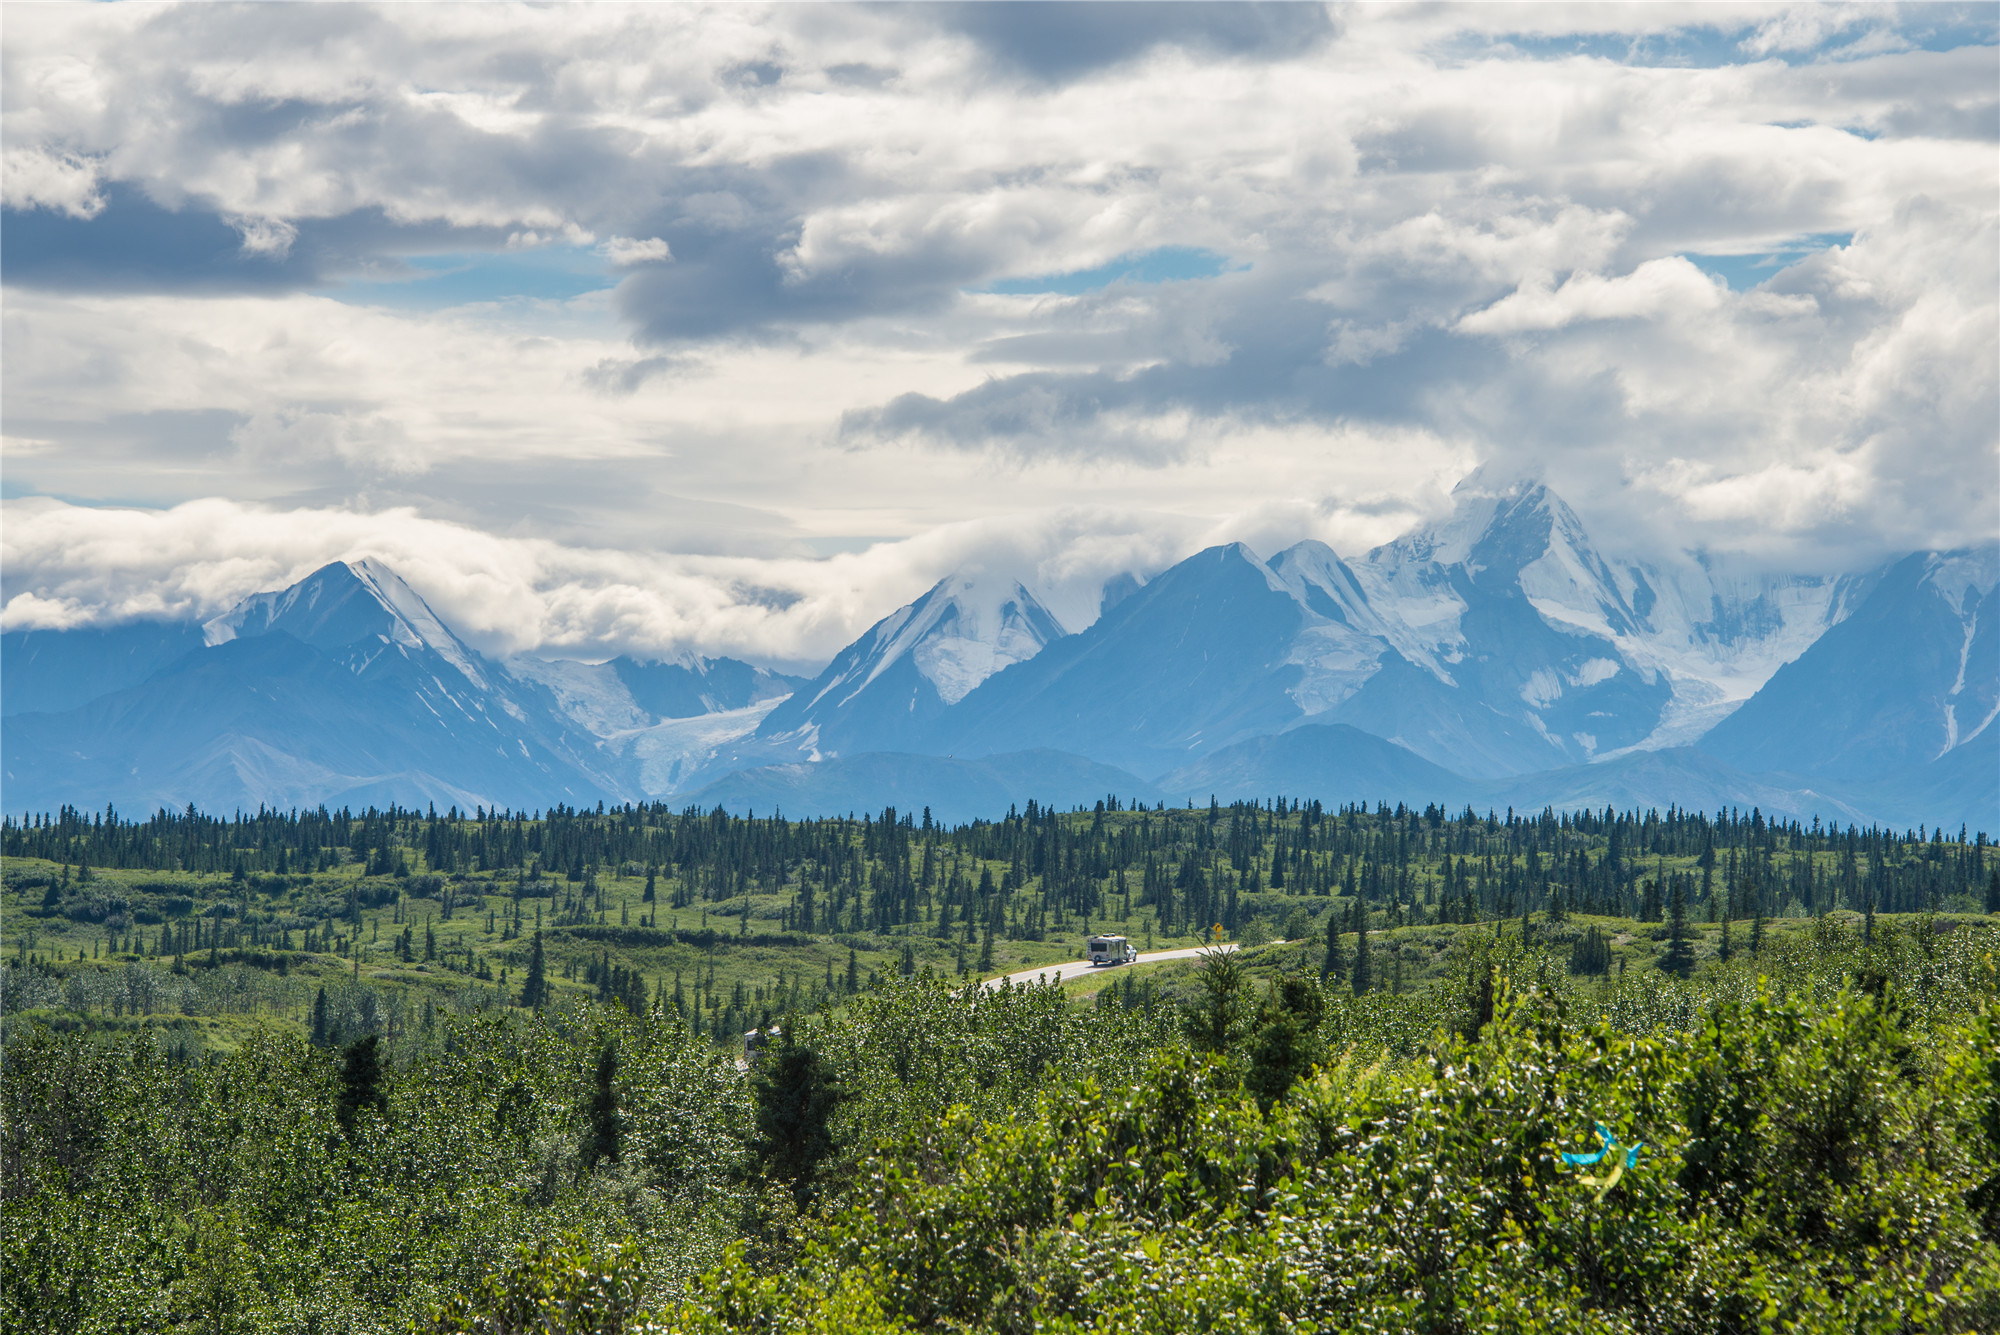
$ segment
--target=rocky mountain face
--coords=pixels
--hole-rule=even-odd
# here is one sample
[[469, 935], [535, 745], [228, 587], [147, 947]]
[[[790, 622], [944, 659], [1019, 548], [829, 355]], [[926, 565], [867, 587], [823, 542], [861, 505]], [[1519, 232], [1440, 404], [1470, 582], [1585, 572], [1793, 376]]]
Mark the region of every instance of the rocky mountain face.
[[[1746, 574], [1692, 557], [1668, 565], [1606, 558], [1566, 503], [1538, 482], [1489, 487], [1477, 478], [1462, 487], [1450, 518], [1351, 561], [1312, 541], [1263, 558], [1239, 544], [1202, 551], [1110, 603], [1097, 622], [993, 673], [953, 702], [925, 694], [881, 649], [926, 606], [921, 602], [884, 621], [758, 734], [766, 749], [725, 755], [717, 771], [890, 752], [973, 757], [1057, 749], [1116, 766], [1152, 790], [1356, 796], [1367, 788], [1412, 799], [1717, 804], [1732, 802], [1849, 821], [2000, 817], [2000, 779], [1954, 747], [1987, 745], [2000, 672], [1991, 553], [1923, 554], [1859, 576]], [[893, 709], [852, 708], [837, 685], [864, 677], [896, 681]], [[1974, 777], [1962, 794], [1941, 776], [1959, 768]], [[1923, 647], [1921, 671], [1899, 649]]]
[[1340, 723], [1392, 740], [1434, 763], [1478, 780], [1538, 771], [1694, 741], [1851, 610], [1870, 581], [1839, 578], [1736, 578], [1689, 562], [1681, 569], [1612, 563], [1599, 554], [1572, 510], [1541, 484], [1465, 491], [1451, 519], [1349, 562], [1319, 542], [1303, 542], [1265, 561], [1240, 543], [1195, 554], [1113, 604], [1094, 625], [996, 671], [952, 701], [900, 682], [884, 707], [862, 703], [844, 683], [879, 680], [904, 656], [903, 627], [921, 624], [937, 591], [886, 620], [842, 654], [816, 687], [767, 721], [762, 736], [780, 736], [810, 718], [819, 755], [881, 750], [989, 753], [1002, 746], [1061, 746], [1152, 774], [1219, 748], [1309, 722]]
[[926, 750], [940, 721], [982, 683], [1004, 669], [1029, 660], [1066, 635], [1065, 627], [1019, 582], [956, 576], [941, 581], [917, 600], [880, 621], [832, 659], [827, 668], [764, 718], [745, 744], [718, 757], [716, 770], [792, 760], [810, 761], [862, 752]]
[[790, 681], [726, 659], [651, 664], [619, 659], [605, 665], [493, 663], [465, 644], [406, 583], [377, 561], [327, 565], [288, 589], [254, 596], [207, 624], [137, 623], [105, 631], [13, 633], [0, 648], [8, 684], [0, 753], [9, 798], [40, 809], [68, 803], [96, 810], [109, 801], [131, 812], [192, 803], [213, 810], [302, 805], [415, 804], [533, 808], [639, 797], [645, 732], [667, 719], [751, 708], [789, 693]]
[[872, 626], [809, 683], [729, 659], [488, 660], [466, 645], [392, 572], [370, 560], [329, 566], [288, 589], [256, 596], [203, 627], [153, 624], [6, 635], [1, 757], [13, 806], [421, 801], [513, 806], [605, 800], [786, 801], [791, 812], [912, 804], [924, 775], [948, 787], [959, 806], [996, 793], [1085, 800], [1094, 784], [1132, 798], [1274, 795], [1507, 805], [1749, 805], [1810, 818], [2000, 825], [2000, 546], [1912, 556], [1848, 577], [1751, 575], [1692, 558], [1664, 565], [1606, 558], [1562, 499], [1535, 482], [1492, 487], [1474, 477], [1446, 520], [1353, 560], [1308, 541], [1264, 559], [1240, 543], [1204, 550], [1144, 582], [1122, 579], [1095, 622], [1071, 634], [1027, 587], [1010, 579], [956, 575]]

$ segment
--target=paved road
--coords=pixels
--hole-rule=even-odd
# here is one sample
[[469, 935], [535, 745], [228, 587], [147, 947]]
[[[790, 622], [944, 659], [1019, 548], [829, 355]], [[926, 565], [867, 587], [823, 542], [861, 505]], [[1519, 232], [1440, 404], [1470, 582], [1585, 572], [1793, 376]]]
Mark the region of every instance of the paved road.
[[[1052, 964], [986, 980], [985, 987], [997, 989], [1004, 980], [1019, 986], [1039, 982], [1060, 982], [1094, 973], [1115, 977], [1123, 966], [1094, 966], [1082, 959], [1057, 965]], [[1237, 943], [1229, 942], [1220, 945], [1162, 951], [1140, 954], [1135, 962], [1143, 964], [1194, 958], [1213, 948], [1229, 953], [1238, 949]]]

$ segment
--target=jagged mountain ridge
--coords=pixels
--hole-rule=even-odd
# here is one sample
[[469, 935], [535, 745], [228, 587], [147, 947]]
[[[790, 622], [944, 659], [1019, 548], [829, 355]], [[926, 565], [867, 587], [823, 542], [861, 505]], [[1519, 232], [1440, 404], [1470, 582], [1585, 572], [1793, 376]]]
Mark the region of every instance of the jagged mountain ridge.
[[[508, 805], [785, 790], [834, 801], [840, 773], [873, 785], [911, 754], [969, 760], [1010, 754], [1010, 785], [1044, 774], [1067, 791], [1085, 773], [1122, 774], [1134, 792], [1233, 784], [1242, 796], [1335, 783], [1329, 801], [1361, 796], [1348, 785], [1447, 787], [1460, 796], [1707, 800], [1739, 790], [1745, 802], [1821, 803], [1831, 819], [1953, 807], [1975, 825], [2000, 808], [2000, 765], [1983, 764], [2000, 716], [2000, 547], [1916, 556], [1855, 577], [1761, 577], [1690, 561], [1663, 565], [1605, 559], [1562, 500], [1536, 482], [1496, 488], [1474, 478], [1449, 519], [1352, 560], [1310, 541], [1263, 559], [1239, 543], [1202, 551], [1144, 582], [1123, 581], [1094, 624], [1070, 635], [1028, 587], [1008, 579], [951, 577], [876, 624], [808, 684], [731, 660], [618, 658], [599, 664], [480, 657], [388, 568], [370, 561], [331, 565], [286, 589], [254, 596], [201, 629], [149, 622], [91, 632], [12, 632], [4, 640], [8, 800], [239, 805], [365, 794]], [[868, 763], [716, 787], [728, 773], [864, 756]]]
[[1482, 781], [1692, 741], [1851, 608], [1867, 579], [1736, 577], [1689, 562], [1678, 568], [1607, 561], [1568, 506], [1539, 482], [1493, 488], [1473, 479], [1450, 519], [1349, 562], [1319, 542], [1302, 542], [1265, 561], [1240, 543], [1197, 553], [1111, 605], [1096, 623], [988, 676], [955, 703], [926, 696], [914, 678], [896, 680], [893, 709], [849, 708], [832, 686], [885, 659], [875, 647], [924, 609], [920, 599], [843, 651], [825, 677], [759, 729], [764, 750], [729, 757], [732, 764], [885, 750], [983, 754], [1029, 746], [1065, 746], [1141, 773], [1159, 773], [1219, 747], [1309, 722], [1344, 723], [1397, 742], [1434, 763]]
[[740, 758], [795, 755], [804, 761], [857, 752], [921, 749], [939, 720], [985, 681], [1006, 668], [1031, 659], [1068, 632], [1020, 582], [957, 576], [939, 581], [920, 598], [879, 621], [833, 659], [825, 670], [766, 716]]
[[[1956, 809], [2000, 815], [2000, 777], [1976, 786], [1961, 805], [1933, 771], [1881, 771], [1867, 785], [1812, 764], [1786, 767], [1781, 749], [1737, 748], [1724, 760], [1690, 748], [1750, 701], [1749, 718], [1774, 710], [1797, 672], [1777, 678], [1792, 659], [1811, 664], [1843, 641], [1830, 633], [1875, 598], [1894, 599], [1892, 568], [1841, 576], [1753, 574], [1694, 557], [1672, 562], [1611, 561], [1597, 550], [1576, 514], [1540, 482], [1493, 486], [1476, 476], [1461, 488], [1453, 516], [1350, 562], [1318, 542], [1299, 543], [1266, 561], [1239, 544], [1191, 556], [1110, 605], [1095, 624], [989, 676], [955, 705], [899, 712], [887, 734], [872, 735], [862, 714], [841, 719], [841, 755], [891, 751], [981, 757], [1040, 747], [1078, 752], [1165, 788], [1224, 780], [1267, 794], [1344, 762], [1332, 754], [1316, 762], [1297, 739], [1281, 747], [1250, 743], [1304, 729], [1323, 742], [1344, 727], [1382, 739], [1406, 760], [1338, 746], [1358, 776], [1399, 785], [1424, 761], [1461, 780], [1459, 794], [1635, 797], [1653, 787], [1665, 801], [1707, 802], [1730, 792], [1840, 819], [1915, 809], [1895, 796], [1899, 783]], [[2000, 667], [1985, 647], [2000, 620], [1973, 591], [1993, 584], [1961, 577], [1946, 622], [1932, 628], [1939, 674], [1930, 711], [1941, 732], [1984, 726], [2000, 693]], [[824, 757], [817, 734], [764, 729], [765, 751], [729, 755], [723, 768]], [[1962, 571], [1964, 553], [1910, 558], [1926, 569]], [[1858, 734], [1871, 725], [1859, 706], [1838, 727]], [[1868, 709], [1889, 710], [1892, 682]], [[1201, 762], [1227, 754], [1220, 771]]]
[[[415, 591], [379, 561], [331, 563], [283, 590], [254, 595], [205, 625], [147, 623], [108, 632], [20, 632], [6, 638], [9, 713], [0, 749], [9, 800], [142, 810], [190, 803], [216, 810], [264, 805], [432, 803], [527, 808], [641, 798], [651, 729], [721, 703], [760, 715], [788, 693], [793, 681], [732, 660], [684, 659], [665, 664], [623, 659], [597, 665], [544, 665], [541, 673], [487, 660], [458, 637]], [[609, 691], [560, 693], [548, 683], [594, 677], [614, 684], [630, 712], [623, 746], [599, 736]], [[108, 661], [84, 691], [63, 692], [56, 677], [109, 646]]]
[[1857, 608], [1791, 662], [1778, 669], [1763, 690], [1702, 738], [1703, 748], [1731, 763], [1860, 782], [1937, 762], [1993, 730], [2000, 715], [2000, 543], [1966, 551], [1915, 554], [1889, 566]]

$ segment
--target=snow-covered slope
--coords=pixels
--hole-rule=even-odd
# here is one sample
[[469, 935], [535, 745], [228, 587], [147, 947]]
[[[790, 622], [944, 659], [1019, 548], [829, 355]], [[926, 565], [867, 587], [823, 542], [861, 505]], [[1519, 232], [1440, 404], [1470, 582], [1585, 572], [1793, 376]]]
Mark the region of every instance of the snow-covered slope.
[[35, 802], [114, 802], [134, 811], [193, 803], [217, 811], [266, 803], [352, 805], [428, 801], [523, 808], [621, 797], [625, 790], [590, 737], [467, 647], [399, 577], [377, 561], [330, 564], [284, 590], [255, 595], [204, 626], [204, 644], [144, 679], [60, 713], [16, 715], [4, 734], [4, 766], [10, 792]]
[[689, 653], [668, 659], [649, 659], [621, 656], [599, 663], [517, 656], [502, 664], [509, 675], [549, 690], [562, 712], [593, 735], [609, 738], [664, 722], [739, 711], [761, 704], [772, 706], [804, 684], [802, 680], [729, 658], [711, 658]]
[[1800, 653], [1850, 610], [1869, 584], [1866, 579], [1739, 574], [1689, 558], [1670, 566], [1605, 558], [1568, 505], [1538, 481], [1495, 486], [1476, 475], [1461, 487], [1449, 519], [1374, 550], [1364, 562], [1330, 564], [1324, 550], [1282, 553], [1273, 567], [1294, 572], [1303, 591], [1340, 606], [1347, 623], [1385, 642], [1420, 675], [1390, 671], [1370, 693], [1354, 666], [1366, 646], [1308, 660], [1299, 700], [1310, 712], [1338, 708], [1341, 719], [1398, 739], [1439, 763], [1490, 775], [1607, 759], [1630, 752], [1687, 744], [1755, 693], [1779, 666]]
[[1215, 747], [1284, 729], [1301, 713], [1288, 693], [1300, 670], [1287, 661], [1310, 614], [1256, 554], [1240, 543], [1207, 549], [1172, 567], [1120, 602], [1083, 633], [1063, 639], [1029, 661], [996, 673], [938, 721], [930, 734], [930, 750], [989, 756], [1033, 747], [1072, 751], [1145, 775], [1177, 767]]
[[250, 596], [229, 612], [204, 624], [206, 640], [211, 647], [243, 637], [280, 631], [322, 650], [339, 653], [357, 675], [370, 671], [385, 650], [411, 661], [427, 654], [435, 655], [480, 691], [489, 687], [479, 656], [465, 645], [400, 577], [378, 560], [331, 563], [286, 589]]
[[2000, 721], [2000, 546], [1913, 555], [1889, 567], [1855, 611], [1773, 675], [1752, 699], [1702, 739], [1703, 749], [1739, 765], [1864, 781], [1938, 762], [1985, 735]]
[[954, 576], [940, 581], [919, 599], [884, 618], [834, 658], [826, 670], [767, 717], [756, 734], [761, 752], [754, 763], [874, 751], [922, 749], [937, 719], [995, 673], [1031, 659], [1067, 633], [1056, 619], [1019, 581]]
[[555, 709], [597, 739], [606, 763], [627, 786], [648, 799], [666, 798], [686, 788], [688, 778], [707, 769], [721, 750], [745, 737], [805, 682], [734, 659], [685, 654], [671, 659], [655, 660], [621, 656], [599, 664], [521, 656], [506, 661], [507, 674], [546, 692]]

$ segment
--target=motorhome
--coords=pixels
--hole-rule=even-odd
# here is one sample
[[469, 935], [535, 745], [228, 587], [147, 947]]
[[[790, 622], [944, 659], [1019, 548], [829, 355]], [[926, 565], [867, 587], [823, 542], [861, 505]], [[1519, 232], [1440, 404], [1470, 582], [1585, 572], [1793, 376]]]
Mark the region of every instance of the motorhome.
[[1136, 961], [1138, 953], [1125, 936], [1118, 935], [1090, 936], [1087, 941], [1087, 959], [1092, 966], [1122, 965]]

